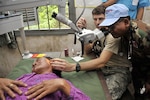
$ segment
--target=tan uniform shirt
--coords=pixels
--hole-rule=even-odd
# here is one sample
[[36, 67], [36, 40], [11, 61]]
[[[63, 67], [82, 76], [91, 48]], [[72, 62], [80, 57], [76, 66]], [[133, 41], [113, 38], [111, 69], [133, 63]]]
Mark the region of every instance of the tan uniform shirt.
[[[111, 52], [115, 54], [111, 57], [111, 58], [106, 65], [106, 66], [113, 67], [131, 67], [131, 63], [127, 58], [127, 54], [124, 52], [119, 51], [120, 46], [119, 48], [121, 41], [120, 43], [121, 38], [112, 38], [114, 37], [110, 34], [109, 33], [106, 37], [104, 45], [105, 43], [105, 45], [103, 49], [104, 50], [110, 51]], [[104, 41], [103, 38], [102, 41]], [[124, 49], [123, 51], [125, 51]], [[121, 53], [123, 54], [120, 54]]]

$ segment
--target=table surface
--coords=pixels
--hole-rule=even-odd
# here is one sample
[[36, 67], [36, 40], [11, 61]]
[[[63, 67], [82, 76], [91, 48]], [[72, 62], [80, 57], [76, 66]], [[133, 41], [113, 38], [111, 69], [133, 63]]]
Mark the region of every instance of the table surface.
[[[91, 78], [98, 78], [95, 80], [98, 80], [97, 83], [101, 82], [100, 83], [100, 87], [99, 84], [92, 84], [96, 86], [97, 86], [98, 90], [99, 88], [102, 89], [103, 89], [103, 93], [101, 93], [101, 97], [103, 95], [105, 95], [105, 100], [112, 100], [111, 96], [108, 89], [105, 79], [102, 72], [100, 71], [102, 70], [94, 70], [96, 71], [91, 72], [93, 71], [81, 71], [81, 73], [77, 72], [79, 73], [73, 72], [68, 72], [70, 73], [66, 72], [63, 72], [64, 77], [67, 79], [72, 81], [73, 83], [75, 79], [76, 80], [80, 81], [78, 80], [82, 81], [80, 80], [87, 81], [84, 79], [88, 76]], [[83, 55], [84, 59], [78, 62], [83, 62], [93, 59], [95, 59], [95, 55], [93, 53], [89, 53], [91, 54]], [[73, 56], [65, 57], [63, 52], [61, 52], [61, 56], [63, 60], [64, 59], [69, 62], [72, 63], [76, 63], [71, 57]], [[97, 92], [94, 90], [92, 91], [96, 93], [96, 95], [93, 95], [92, 93], [92, 95], [88, 92], [85, 91], [89, 96], [90, 94], [90, 97], [95, 98], [97, 96]], [[84, 91], [84, 87], [80, 86], [80, 84], [73, 84], [77, 87], [79, 87]], [[93, 77], [90, 76], [90, 74], [94, 74], [93, 73], [97, 74]], [[99, 100], [104, 100], [104, 98], [102, 99], [103, 98], [99, 98]], [[92, 81], [93, 80], [87, 79], [88, 81]], [[89, 91], [93, 90], [89, 88]], [[80, 77], [75, 77], [75, 76], [79, 76]], [[87, 83], [86, 81], [85, 83]], [[99, 90], [98, 92], [100, 92]], [[97, 100], [96, 98], [95, 100]]]

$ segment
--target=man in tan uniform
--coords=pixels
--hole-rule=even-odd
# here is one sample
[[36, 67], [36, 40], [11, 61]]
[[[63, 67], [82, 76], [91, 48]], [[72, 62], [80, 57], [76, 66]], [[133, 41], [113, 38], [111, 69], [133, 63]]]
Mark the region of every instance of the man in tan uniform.
[[133, 68], [132, 73], [133, 80], [135, 91], [135, 99], [138, 100], [149, 100], [150, 98], [150, 26], [146, 24], [141, 21], [131, 21], [129, 16], [128, 13], [129, 10], [125, 5], [121, 4], [114, 4], [114, 5], [108, 7], [106, 10], [105, 16], [106, 16], [105, 20], [99, 25], [102, 26], [107, 26], [110, 32], [114, 38], [120, 38], [121, 36], [121, 44], [124, 46], [126, 43], [127, 47], [126, 46], [127, 51], [128, 51], [126, 56], [128, 57], [128, 58], [132, 63]]

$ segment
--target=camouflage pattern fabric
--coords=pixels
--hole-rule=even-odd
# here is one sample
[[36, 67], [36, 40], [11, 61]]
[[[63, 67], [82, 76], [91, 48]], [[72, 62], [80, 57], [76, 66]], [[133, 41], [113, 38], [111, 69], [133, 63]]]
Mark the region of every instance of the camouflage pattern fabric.
[[112, 67], [104, 66], [106, 67], [102, 68], [102, 73], [103, 71], [104, 76], [106, 79], [106, 83], [108, 87], [110, 93], [112, 97], [112, 100], [116, 100], [120, 99], [122, 95], [126, 90], [128, 85], [131, 81], [131, 74], [129, 70], [129, 68], [125, 67]]
[[[146, 24], [141, 21], [134, 21], [136, 22], [132, 22], [132, 24], [133, 30], [134, 28], [132, 35], [133, 33], [133, 40], [134, 38], [133, 42], [132, 63], [133, 68], [132, 72], [133, 82], [135, 90], [135, 99], [138, 100], [147, 100], [147, 93], [141, 94], [140, 95], [140, 91], [144, 84], [149, 82], [150, 80], [150, 26]], [[150, 93], [148, 94], [149, 96], [150, 94]], [[149, 100], [150, 98], [148, 99]]]

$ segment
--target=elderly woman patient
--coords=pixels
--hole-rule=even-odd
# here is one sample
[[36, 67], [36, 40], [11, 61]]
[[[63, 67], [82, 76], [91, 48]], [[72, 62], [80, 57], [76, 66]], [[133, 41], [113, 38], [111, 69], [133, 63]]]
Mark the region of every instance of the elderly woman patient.
[[[76, 87], [72, 85], [72, 83], [60, 77], [60, 71], [53, 70], [50, 63], [51, 61], [50, 59], [45, 57], [40, 57], [42, 58], [37, 58], [34, 62], [32, 66], [32, 73], [26, 74], [17, 79], [17, 80], [21, 80], [23, 82], [27, 84], [27, 87], [19, 87], [23, 93], [24, 94], [20, 95], [16, 94], [16, 97], [12, 100], [25, 100], [29, 99], [40, 100], [38, 99], [47, 100], [90, 100], [90, 98], [84, 94], [81, 90], [77, 89]], [[11, 97], [6, 94], [6, 100], [11, 100], [13, 99]]]

